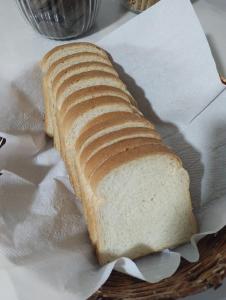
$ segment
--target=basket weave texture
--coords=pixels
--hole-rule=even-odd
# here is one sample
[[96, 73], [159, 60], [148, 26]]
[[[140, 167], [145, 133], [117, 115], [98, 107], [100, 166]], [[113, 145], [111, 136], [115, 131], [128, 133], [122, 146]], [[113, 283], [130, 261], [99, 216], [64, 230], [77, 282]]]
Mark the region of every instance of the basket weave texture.
[[107, 282], [89, 299], [92, 300], [120, 300], [124, 299], [149, 300], [161, 300], [159, 299], [170, 300], [177, 299], [202, 292], [210, 288], [217, 288], [221, 285], [223, 280], [226, 276], [226, 227], [215, 235], [209, 235], [200, 241], [198, 245], [200, 253], [200, 260], [196, 263], [190, 263], [184, 260], [182, 260], [180, 267], [174, 275], [157, 283], [152, 284], [142, 281], [115, 271], [114, 270]]
[[141, 12], [145, 10], [159, 1], [160, 0], [123, 0], [127, 7], [133, 11], [137, 12], [137, 13]]

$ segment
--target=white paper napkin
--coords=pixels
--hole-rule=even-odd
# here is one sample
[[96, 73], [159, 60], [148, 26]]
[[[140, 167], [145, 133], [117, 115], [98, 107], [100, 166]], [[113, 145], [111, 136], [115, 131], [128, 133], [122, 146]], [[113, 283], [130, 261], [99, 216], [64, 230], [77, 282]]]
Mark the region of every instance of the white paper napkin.
[[172, 251], [166, 250], [160, 253], [139, 259], [134, 262], [127, 258], [122, 258], [101, 268], [98, 264], [89, 241], [79, 202], [74, 195], [63, 163], [58, 154], [52, 147], [52, 142], [43, 134], [43, 109], [39, 69], [36, 61], [10, 82], [8, 75], [0, 81], [0, 136], [7, 141], [0, 149], [0, 169], [2, 174], [0, 178], [0, 270], [6, 274], [19, 300], [38, 300], [42, 298], [65, 300], [85, 299], [97, 290], [107, 279], [113, 268], [150, 282], [156, 282], [173, 274], [179, 266], [181, 254], [190, 261], [195, 261], [199, 258], [196, 242], [207, 233], [216, 232], [226, 224], [226, 112], [225, 108], [226, 92], [219, 78], [207, 41], [189, 0], [162, 0], [152, 8], [128, 22], [99, 43], [108, 50], [117, 64], [120, 75], [128, 85], [146, 116], [153, 120], [164, 139], [182, 158], [191, 178], [191, 193], [200, 225], [200, 233], [194, 236], [191, 243]]

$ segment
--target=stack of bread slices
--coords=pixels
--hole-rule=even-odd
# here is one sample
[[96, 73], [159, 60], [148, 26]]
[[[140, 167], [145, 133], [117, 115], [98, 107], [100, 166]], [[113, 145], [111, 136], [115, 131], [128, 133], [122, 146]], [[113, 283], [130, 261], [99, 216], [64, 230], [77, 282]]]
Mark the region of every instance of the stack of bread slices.
[[146, 119], [138, 109], [134, 99], [114, 68], [108, 54], [102, 49], [90, 43], [72, 43], [56, 47], [45, 55], [42, 61], [43, 81], [43, 87], [45, 102], [45, 117], [46, 133], [53, 138], [55, 146], [60, 153], [66, 165], [70, 179], [76, 193], [81, 199], [91, 240], [96, 249], [99, 261], [103, 264], [125, 255], [133, 259], [166, 248], [171, 248], [187, 242], [197, 230], [196, 222], [192, 210], [189, 189], [189, 177], [180, 160], [162, 141], [153, 124]]

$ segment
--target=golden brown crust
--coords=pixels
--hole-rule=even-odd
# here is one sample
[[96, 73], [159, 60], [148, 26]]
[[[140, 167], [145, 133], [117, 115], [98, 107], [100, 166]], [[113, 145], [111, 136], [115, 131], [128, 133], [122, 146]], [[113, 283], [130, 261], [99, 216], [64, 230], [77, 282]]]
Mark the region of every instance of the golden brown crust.
[[64, 82], [60, 87], [57, 92], [56, 98], [59, 98], [64, 92], [67, 87], [75, 83], [78, 83], [83, 80], [88, 80], [99, 77], [100, 78], [106, 79], [106, 78], [114, 80], [117, 80], [121, 85], [124, 90], [126, 90], [126, 87], [122, 81], [116, 76], [103, 71], [88, 71], [90, 72], [85, 72], [81, 74], [75, 75], [71, 77], [64, 81]]
[[[131, 97], [127, 94], [122, 91], [122, 90], [108, 86], [95, 86], [97, 87], [86, 88], [78, 91], [70, 95], [67, 99], [69, 101], [64, 101], [60, 110], [56, 110], [56, 117], [58, 121], [58, 123], [65, 119], [65, 114], [75, 106], [80, 103], [82, 103], [85, 101], [91, 100], [95, 98], [113, 96], [118, 97], [124, 100], [130, 104], [132, 105], [130, 101]], [[59, 152], [61, 152], [60, 141], [57, 132], [58, 125], [57, 127], [54, 131], [54, 139], [56, 142], [55, 146]], [[133, 105], [133, 108], [135, 112], [139, 112], [140, 113], [135, 105]], [[106, 95], [100, 95], [103, 94], [106, 93]], [[67, 105], [65, 105], [65, 102], [67, 102]]]
[[[93, 61], [94, 62], [85, 62], [79, 63], [75, 65], [71, 65], [71, 66], [64, 69], [57, 74], [52, 83], [52, 88], [54, 92], [57, 84], [61, 78], [62, 77], [66, 74], [73, 71], [78, 71], [79, 69], [83, 70], [82, 69], [88, 68], [91, 66], [94, 68], [98, 69], [103, 68], [105, 72], [111, 73], [112, 74], [118, 77], [118, 74], [113, 67], [107, 64], [106, 63]], [[77, 74], [81, 73], [82, 72], [77, 72]]]
[[89, 179], [92, 187], [94, 191], [96, 190], [97, 186], [101, 179], [111, 171], [133, 160], [137, 160], [146, 156], [153, 155], [169, 155], [173, 158], [171, 159], [176, 159], [181, 166], [181, 161], [177, 155], [167, 147], [165, 145], [161, 144], [148, 144], [148, 143], [144, 145], [138, 145], [138, 147], [134, 147], [122, 152], [116, 154], [116, 155], [112, 156], [107, 160], [97, 169], [93, 172]]
[[155, 129], [154, 125], [142, 116], [138, 114], [127, 112], [114, 112], [110, 113], [107, 113], [94, 119], [87, 124], [82, 131], [80, 135], [75, 143], [75, 147], [76, 151], [80, 151], [79, 150], [85, 141], [91, 136], [98, 132], [104, 128], [107, 128], [130, 122], [138, 122], [142, 124], [143, 124], [151, 129]]
[[50, 137], [53, 137], [53, 129], [50, 123], [50, 114], [49, 101], [49, 96], [47, 84], [45, 77], [43, 77], [42, 80], [42, 88], [44, 101], [45, 117], [44, 119], [45, 123], [45, 130], [46, 134]]
[[121, 152], [128, 151], [129, 149], [137, 147], [141, 145], [150, 144], [157, 144], [157, 145], [161, 144], [161, 140], [153, 139], [155, 138], [143, 137], [135, 137], [137, 138], [127, 139], [123, 140], [107, 146], [100, 150], [95, 154], [86, 162], [84, 170], [84, 174], [88, 180], [93, 173], [93, 172], [107, 160], [112, 156], [116, 155], [116, 154]]
[[[74, 121], [80, 116], [87, 112], [96, 108], [96, 107], [107, 106], [111, 106], [114, 104], [116, 104], [129, 107], [127, 108], [132, 110], [131, 111], [132, 113], [135, 108], [130, 104], [130, 103], [123, 99], [118, 97], [112, 96], [102, 96], [104, 97], [99, 97], [79, 103], [74, 106], [68, 111], [64, 117], [64, 118], [61, 123], [62, 127], [62, 135], [65, 135], [71, 127]], [[58, 113], [58, 118], [59, 120], [60, 116]]]
[[70, 61], [74, 61], [75, 62], [80, 60], [84, 60], [85, 57], [87, 57], [87, 61], [90, 61], [91, 56], [93, 59], [93, 61], [101, 61], [106, 64], [110, 66], [112, 66], [110, 60], [96, 53], [90, 52], [79, 52], [74, 54], [68, 55], [57, 60], [52, 64], [46, 73], [47, 78], [49, 79], [51, 75], [51, 74], [58, 65], [65, 64]]
[[[65, 137], [61, 140], [62, 142], [60, 148], [62, 157], [64, 158], [64, 161], [66, 161], [66, 151], [64, 139], [67, 138], [67, 134], [72, 126], [76, 119], [83, 115], [85, 113], [93, 109], [93, 108], [107, 106], [113, 106], [113, 103], [118, 105], [128, 107], [126, 108], [131, 109], [131, 113], [135, 108], [130, 103], [120, 98], [119, 98], [111, 96], [107, 97], [101, 97], [90, 100], [85, 101], [76, 105], [69, 111], [66, 115], [64, 120], [60, 121], [60, 115], [58, 114], [57, 116], [58, 128], [60, 131], [60, 137]], [[74, 168], [74, 176], [70, 176], [73, 180], [74, 184], [79, 194], [80, 192], [78, 177], [78, 173]], [[71, 173], [73, 173], [72, 171], [71, 169]]]
[[96, 85], [98, 86], [93, 86], [85, 88], [82, 89], [74, 92], [67, 97], [65, 98], [60, 110], [61, 112], [65, 112], [71, 105], [74, 101], [74, 99], [79, 99], [90, 96], [90, 99], [94, 98], [101, 95], [102, 94], [106, 93], [108, 96], [111, 92], [117, 94], [114, 96], [117, 96], [124, 99], [130, 101], [134, 106], [138, 106], [133, 98], [133, 97], [126, 93], [122, 90], [118, 88], [109, 86], [101, 85]]
[[92, 154], [92, 153], [108, 143], [117, 141], [117, 139], [122, 138], [133, 138], [137, 136], [142, 137], [140, 136], [147, 137], [148, 136], [154, 139], [161, 140], [160, 136], [156, 131], [151, 129], [148, 127], [126, 127], [128, 128], [123, 128], [116, 131], [111, 132], [99, 137], [85, 147], [81, 153], [78, 158], [81, 165], [82, 166]]
[[90, 47], [96, 50], [98, 50], [99, 54], [100, 54], [104, 57], [108, 58], [108, 55], [104, 50], [97, 46], [91, 43], [85, 42], [81, 42], [79, 43], [69, 43], [62, 45], [57, 46], [52, 49], [47, 53], [46, 54], [43, 58], [41, 62], [41, 66], [44, 72], [45, 70], [46, 72], [48, 61], [48, 59], [55, 53], [59, 51], [61, 51], [67, 48], [81, 48], [81, 49]]

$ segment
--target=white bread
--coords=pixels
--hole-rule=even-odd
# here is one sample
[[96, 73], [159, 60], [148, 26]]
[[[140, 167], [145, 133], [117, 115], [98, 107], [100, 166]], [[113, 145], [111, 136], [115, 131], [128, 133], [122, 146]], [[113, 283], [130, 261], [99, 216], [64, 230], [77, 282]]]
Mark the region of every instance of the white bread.
[[[133, 106], [127, 101], [119, 97], [113, 96], [103, 96], [87, 100], [74, 105], [66, 114], [62, 114], [58, 113], [57, 116], [57, 121], [61, 138], [66, 142], [62, 144], [67, 144], [68, 139], [73, 139], [73, 143], [74, 145], [77, 138], [83, 130], [81, 129], [87, 128], [92, 121], [95, 122], [96, 118], [100, 116], [102, 117], [106, 114], [114, 112], [129, 112], [138, 114], [137, 109]], [[115, 110], [115, 106], [119, 108], [118, 110]], [[83, 117], [84, 121], [80, 122]], [[64, 154], [62, 153], [62, 154], [64, 158]]]
[[[63, 57], [55, 62], [51, 65], [46, 73], [43, 77], [43, 84], [45, 92], [44, 94], [45, 98], [45, 102], [47, 118], [50, 122], [46, 124], [46, 130], [49, 135], [53, 136], [53, 126], [51, 123], [51, 116], [53, 112], [52, 109], [53, 102], [55, 101], [55, 96], [56, 92], [52, 88], [53, 83], [57, 84], [57, 76], [59, 79], [59, 72], [62, 76], [62, 72], [69, 68], [74, 68], [75, 72], [74, 73], [78, 74], [84, 71], [84, 64], [83, 66], [83, 70], [79, 70], [80, 64], [85, 63], [87, 64], [93, 62], [105, 64], [102, 69], [106, 71], [106, 67], [109, 73], [117, 74], [112, 67], [112, 65], [109, 59], [95, 53], [85, 52], [80, 52], [69, 56]], [[99, 65], [99, 70], [101, 70], [100, 67]]]
[[64, 99], [64, 100], [58, 112], [59, 113], [63, 114], [63, 117], [74, 105], [84, 101], [90, 100], [94, 98], [105, 96], [115, 96], [123, 99], [127, 101], [133, 105], [133, 106], [137, 107], [137, 105], [133, 97], [123, 91], [119, 88], [111, 86], [100, 85], [94, 86], [93, 86], [79, 90], [74, 92]]
[[63, 57], [66, 57], [73, 54], [81, 52], [89, 52], [96, 53], [104, 57], [108, 58], [107, 54], [104, 50], [93, 44], [85, 42], [81, 43], [70, 43], [58, 46], [57, 46], [49, 51], [43, 58], [41, 62], [41, 67], [43, 71], [43, 72], [47, 72], [50, 66], [56, 61]]
[[91, 71], [76, 75], [75, 75], [71, 77], [64, 81], [64, 82], [60, 87], [57, 92], [56, 99], [57, 97], [57, 109], [60, 109], [61, 106], [64, 101], [64, 99], [70, 95], [74, 92], [83, 88], [86, 88], [92, 86], [103, 85], [116, 87], [123, 90], [126, 93], [131, 96], [127, 89], [125, 85], [118, 77], [103, 71]]
[[51, 73], [57, 72], [57, 69], [61, 67], [66, 67], [79, 61], [101, 61], [111, 65], [111, 63], [107, 54], [107, 53], [95, 45], [88, 43], [71, 43], [69, 44], [61, 45], [54, 48], [47, 53], [43, 58], [41, 62], [42, 73], [46, 75], [43, 76], [43, 91], [46, 117], [45, 118], [46, 133], [50, 136], [53, 136], [53, 131], [51, 125], [51, 115], [49, 112], [49, 102], [52, 95], [49, 95], [48, 86], [49, 86], [48, 81]]
[[73, 110], [69, 112], [68, 116], [65, 116], [65, 119], [61, 121], [58, 118], [58, 128], [63, 129], [60, 131], [61, 143], [61, 153], [66, 163], [71, 180], [72, 178], [72, 183], [76, 190], [79, 196], [80, 194], [80, 189], [78, 181], [78, 177], [75, 166], [75, 142], [83, 128], [93, 119], [103, 114], [116, 111], [117, 112], [122, 111], [129, 112], [133, 112], [134, 107], [124, 100], [120, 98], [115, 98], [114, 101], [112, 96], [109, 102], [108, 96], [103, 98], [101, 99], [93, 99], [76, 105]]
[[[135, 100], [129, 95], [124, 92], [120, 89], [115, 87], [109, 86], [99, 85], [97, 86], [93, 86], [76, 91], [67, 97], [64, 101], [59, 111], [56, 111], [56, 115], [60, 115], [62, 120], [66, 117], [65, 116], [75, 105], [88, 100], [91, 100], [95, 98], [106, 96], [113, 96], [121, 98], [132, 104], [136, 106]], [[55, 124], [54, 129], [54, 143], [56, 148], [60, 153], [60, 144], [59, 131], [57, 127], [57, 124]]]
[[84, 166], [84, 169], [81, 170], [82, 174], [84, 172], [85, 177], [88, 179], [92, 176], [93, 172], [94, 172], [107, 160], [112, 156], [116, 155], [116, 154], [124, 151], [128, 151], [128, 149], [136, 147], [139, 145], [144, 144], [150, 143], [153, 144], [161, 144], [161, 140], [149, 137], [144, 137], [140, 136], [142, 137], [126, 138], [122, 139], [104, 147], [98, 151], [88, 159], [88, 160]]
[[136, 126], [137, 127], [147, 127], [154, 130], [154, 125], [147, 121], [143, 116], [129, 112], [125, 112], [119, 111], [121, 112], [115, 112], [105, 113], [104, 115], [97, 117], [91, 121], [85, 126], [81, 132], [80, 136], [78, 138], [75, 142], [75, 147], [76, 153], [81, 153], [86, 146], [93, 141], [103, 135], [119, 129]]
[[[168, 247], [172, 248], [188, 241], [193, 233], [197, 233], [197, 224], [193, 214], [189, 190], [189, 177], [179, 158], [167, 147], [163, 143], [153, 124], [146, 120], [137, 108], [134, 100], [124, 83], [120, 80], [117, 73], [113, 68], [107, 53], [94, 45], [87, 43], [80, 43], [57, 47], [43, 59], [42, 66], [45, 77], [43, 88], [47, 96], [51, 98], [51, 110], [46, 122], [51, 123], [54, 131], [54, 139], [61, 145], [60, 149], [68, 171], [70, 179], [76, 192], [81, 198], [91, 240], [97, 251], [99, 262], [103, 264], [122, 256], [127, 256], [133, 259]], [[143, 9], [150, 1], [137, 1], [138, 9]]]
[[96, 138], [85, 146], [82, 151], [80, 155], [78, 152], [77, 157], [78, 161], [82, 167], [94, 154], [95, 154], [100, 150], [107, 146], [112, 145], [113, 143], [121, 141], [127, 139], [137, 137], [147, 137], [155, 139], [160, 141], [161, 140], [159, 135], [155, 130], [151, 129], [148, 127], [125, 127], [115, 131], [111, 131], [103, 135]]
[[75, 53], [71, 55], [62, 58], [54, 62], [50, 67], [44, 76], [50, 81], [50, 82], [54, 80], [58, 73], [69, 67], [75, 66], [78, 64], [83, 63], [94, 62], [98, 62], [103, 63], [107, 65], [112, 66], [111, 61], [107, 58], [100, 55], [96, 53], [86, 52], [78, 52], [80, 53]]
[[117, 73], [113, 67], [107, 64], [102, 62], [91, 61], [89, 62], [85, 62], [76, 64], [64, 69], [57, 74], [57, 75], [52, 82], [52, 88], [54, 96], [56, 97], [56, 96], [58, 89], [64, 81], [74, 75], [90, 71], [103, 71], [114, 75], [118, 77]]
[[[92, 176], [91, 184], [96, 197], [94, 208], [90, 217], [96, 220], [92, 225], [96, 237], [95, 242], [100, 263], [103, 264], [122, 256], [126, 256], [133, 259], [150, 253], [177, 246], [186, 242], [190, 239], [191, 235], [197, 232], [197, 225], [193, 215], [189, 191], [189, 178], [187, 173], [182, 166], [180, 160], [165, 147], [161, 145], [150, 145], [152, 144], [130, 149], [109, 158]], [[88, 199], [93, 202], [95, 199]]]
[[[79, 177], [82, 189], [81, 188], [81, 193], [83, 201], [83, 205], [85, 208], [88, 226], [89, 226], [89, 233], [92, 241], [95, 246], [97, 241], [96, 228], [97, 224], [95, 223], [99, 221], [95, 218], [95, 213], [94, 213], [96, 202], [101, 199], [93, 199], [94, 195], [93, 194], [92, 186], [90, 184], [90, 178], [85, 177], [85, 172], [78, 167], [79, 173]], [[149, 144], [153, 145], [153, 139], [141, 138], [135, 138], [133, 139], [124, 141], [118, 148], [117, 145], [112, 145], [103, 149], [102, 153], [106, 156], [106, 153], [109, 157], [113, 157], [117, 153], [121, 153], [140, 146], [144, 145]], [[89, 167], [93, 170], [98, 170], [97, 164], [99, 164], [98, 158], [93, 160], [89, 163]], [[102, 162], [108, 161], [101, 158]], [[112, 152], [111, 149], [109, 149], [112, 148]]]
[[[62, 70], [56, 75], [51, 84], [51, 89], [49, 87], [49, 111], [49, 112], [52, 117], [51, 122], [53, 124], [49, 124], [49, 133], [51, 129], [54, 137], [55, 148], [56, 147], [59, 151], [59, 138], [57, 132], [55, 114], [56, 116], [56, 96], [57, 92], [60, 87], [65, 81], [66, 80], [72, 76], [83, 74], [90, 71], [102, 71], [117, 76], [117, 74], [115, 70], [114, 70], [112, 66], [103, 63], [97, 62], [87, 62], [83, 63], [79, 63], [77, 64]], [[71, 103], [72, 101], [77, 103], [77, 98], [71, 98]], [[52, 90], [52, 92], [50, 92], [50, 90]], [[82, 98], [79, 99], [82, 100]]]
[[65, 100], [76, 92], [83, 89], [91, 87], [99, 86], [99, 85], [103, 86], [107, 86], [119, 89], [123, 91], [131, 99], [132, 97], [122, 82], [118, 77], [106, 72], [102, 71], [88, 71], [90, 72], [85, 72], [81, 74], [75, 75], [71, 77], [64, 81], [58, 89], [56, 97], [56, 101], [52, 103], [53, 107], [52, 110], [53, 112], [52, 117], [54, 128], [53, 128], [56, 138], [56, 146], [59, 151], [59, 137], [57, 137], [57, 132], [56, 117], [57, 111], [60, 111], [63, 104]]

